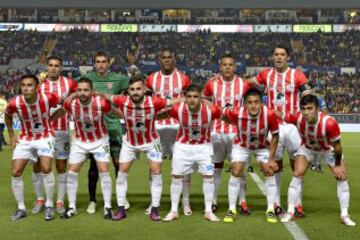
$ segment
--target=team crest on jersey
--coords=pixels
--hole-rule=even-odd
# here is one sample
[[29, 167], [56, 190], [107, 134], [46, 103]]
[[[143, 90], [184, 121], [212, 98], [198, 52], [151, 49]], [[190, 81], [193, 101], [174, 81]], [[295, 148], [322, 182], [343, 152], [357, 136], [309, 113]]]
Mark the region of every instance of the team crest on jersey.
[[107, 83], [107, 87], [108, 89], [112, 89], [113, 87], [113, 83]]
[[295, 84], [294, 83], [290, 83], [290, 84], [286, 86], [286, 90], [288, 91], [292, 91], [290, 92], [294, 91], [295, 87]]

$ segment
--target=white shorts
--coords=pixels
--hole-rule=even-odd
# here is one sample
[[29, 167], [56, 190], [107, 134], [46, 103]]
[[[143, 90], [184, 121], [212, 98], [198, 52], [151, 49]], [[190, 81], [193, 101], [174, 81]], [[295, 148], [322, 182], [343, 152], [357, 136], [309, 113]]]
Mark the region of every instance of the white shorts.
[[119, 162], [122, 163], [127, 163], [135, 160], [139, 158], [140, 151], [141, 152], [145, 152], [146, 156], [148, 160], [161, 163], [162, 161], [162, 155], [160, 141], [159, 139], [153, 142], [137, 146], [133, 146], [129, 143], [123, 138], [123, 142], [120, 153]]
[[279, 124], [279, 140], [275, 155], [275, 160], [279, 161], [283, 159], [284, 157], [284, 153], [285, 149], [286, 149], [290, 158], [293, 158], [296, 151], [297, 152], [298, 151], [301, 145], [301, 138], [297, 129], [295, 125], [291, 124]]
[[236, 135], [233, 133], [224, 134], [220, 133], [212, 132], [211, 135], [211, 139], [213, 144], [214, 152], [214, 163], [220, 163], [224, 162], [225, 158], [231, 160], [231, 154], [234, 136]]
[[[335, 159], [333, 150], [325, 151], [315, 151], [310, 149], [303, 145], [302, 145], [298, 151], [293, 155], [298, 156], [303, 156], [310, 162], [312, 162], [318, 159], [320, 159], [320, 162], [323, 158], [329, 166], [335, 166]], [[345, 156], [342, 156], [342, 161], [344, 157]]]
[[54, 149], [54, 157], [55, 159], [64, 160], [68, 159], [69, 155], [69, 132], [67, 131], [57, 131], [55, 132]]
[[19, 140], [19, 142], [16, 146], [14, 151], [12, 159], [14, 160], [19, 159], [23, 159], [30, 160], [34, 162], [37, 162], [37, 158], [40, 157], [49, 157], [53, 158], [54, 156], [54, 138], [44, 138], [42, 139], [29, 141], [23, 140]]
[[214, 171], [214, 166], [212, 158], [213, 158], [213, 147], [211, 143], [199, 144], [195, 145], [189, 144], [184, 144], [176, 142], [174, 146], [174, 153], [172, 161], [172, 175], [184, 175], [192, 173], [194, 171], [194, 167], [198, 167], [198, 172], [203, 175], [213, 175]]
[[155, 124], [155, 127], [160, 138], [162, 153], [164, 156], [167, 155], [172, 155], [173, 151], [174, 144], [176, 140], [177, 132], [178, 132], [179, 124], [167, 125], [159, 124]]
[[96, 161], [105, 162], [110, 162], [110, 152], [109, 139], [108, 137], [100, 139], [96, 141], [92, 142], [84, 142], [74, 137], [72, 140], [70, 151], [69, 160], [69, 164], [76, 164], [84, 162], [87, 158], [90, 153], [93, 154], [94, 158]]
[[251, 159], [251, 155], [254, 154], [256, 158], [257, 162], [267, 163], [269, 158], [269, 149], [264, 149], [252, 150], [245, 148], [242, 147], [238, 145], [233, 145], [232, 152], [232, 161], [230, 162], [244, 162], [246, 163], [250, 161]]

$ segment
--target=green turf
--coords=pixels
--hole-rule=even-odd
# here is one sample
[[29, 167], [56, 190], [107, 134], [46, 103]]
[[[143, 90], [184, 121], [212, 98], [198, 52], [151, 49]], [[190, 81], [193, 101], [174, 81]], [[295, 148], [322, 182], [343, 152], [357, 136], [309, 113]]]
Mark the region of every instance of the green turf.
[[[248, 202], [252, 210], [252, 215], [248, 217], [239, 217], [234, 224], [212, 223], [204, 220], [202, 215], [203, 203], [201, 179], [198, 175], [194, 175], [193, 179], [191, 201], [194, 214], [188, 218], [181, 214], [179, 220], [171, 223], [154, 223], [143, 213], [149, 202], [148, 168], [145, 160], [138, 161], [131, 170], [128, 183], [128, 198], [131, 204], [131, 209], [128, 213], [128, 218], [120, 222], [106, 221], [102, 219], [102, 199], [100, 189], [100, 184], [98, 184], [98, 210], [96, 214], [90, 216], [85, 212], [87, 205], [87, 172], [88, 164], [84, 164], [80, 177], [80, 182], [78, 196], [78, 215], [69, 220], [61, 220], [57, 215], [55, 221], [45, 222], [42, 214], [35, 215], [31, 214], [31, 208], [34, 198], [33, 188], [31, 182], [31, 166], [28, 166], [24, 175], [26, 204], [28, 211], [28, 217], [18, 222], [11, 221], [10, 217], [16, 207], [15, 201], [11, 192], [10, 179], [11, 150], [6, 146], [0, 154], [0, 240], [12, 239], [16, 240], [25, 239], [107, 239], [111, 238], [118, 239], [230, 239], [291, 239], [291, 235], [281, 223], [275, 224], [270, 224], [265, 221], [264, 215], [266, 199], [248, 175]], [[304, 189], [304, 204], [307, 217], [296, 222], [310, 239], [360, 239], [360, 227], [350, 228], [340, 224], [338, 203], [336, 195], [336, 182], [326, 168], [325, 173], [321, 174], [309, 171], [305, 178]], [[360, 163], [358, 159], [360, 151], [360, 134], [343, 134], [343, 150], [348, 163], [351, 193], [351, 205], [350, 212], [353, 219], [360, 224]], [[170, 208], [169, 192], [170, 184], [170, 161], [165, 161], [163, 169], [164, 184], [161, 208], [161, 215], [165, 216]], [[229, 177], [229, 173], [224, 173], [220, 192], [218, 216], [222, 218], [227, 210], [227, 182]], [[285, 206], [287, 189], [290, 178], [289, 166], [287, 164], [284, 175], [282, 193], [282, 200]], [[115, 206], [115, 194], [112, 200]]]

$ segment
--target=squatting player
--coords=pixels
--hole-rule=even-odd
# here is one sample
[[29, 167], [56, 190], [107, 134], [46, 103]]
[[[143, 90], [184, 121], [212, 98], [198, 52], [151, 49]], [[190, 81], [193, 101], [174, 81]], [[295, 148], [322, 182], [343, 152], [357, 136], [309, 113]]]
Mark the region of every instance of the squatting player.
[[296, 126], [300, 133], [302, 141], [301, 147], [295, 154], [295, 162], [293, 176], [288, 191], [288, 211], [281, 219], [282, 222], [291, 222], [294, 218], [294, 208], [298, 198], [300, 197], [303, 179], [311, 161], [318, 157], [325, 159], [331, 171], [337, 182], [337, 193], [340, 205], [341, 212], [340, 216], [343, 223], [348, 226], [356, 226], [356, 223], [350, 219], [348, 212], [350, 197], [350, 192], [347, 177], [347, 171], [344, 158], [342, 152], [341, 139], [339, 126], [335, 119], [320, 112], [317, 97], [313, 95], [305, 95], [300, 102], [301, 112], [294, 114], [281, 112], [283, 113], [276, 112], [277, 116], [280, 117], [287, 122]]

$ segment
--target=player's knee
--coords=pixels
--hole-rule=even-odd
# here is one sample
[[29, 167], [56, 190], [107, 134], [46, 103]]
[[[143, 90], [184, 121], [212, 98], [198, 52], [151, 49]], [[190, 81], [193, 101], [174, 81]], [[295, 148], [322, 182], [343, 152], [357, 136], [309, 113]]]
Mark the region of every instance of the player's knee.
[[16, 168], [17, 169], [13, 169], [12, 172], [12, 176], [14, 177], [18, 177], [22, 176], [22, 171], [21, 170]]
[[151, 174], [153, 175], [157, 175], [161, 174], [161, 169], [160, 168], [158, 169], [151, 169]]
[[241, 168], [239, 167], [235, 167], [237, 168], [232, 168], [232, 172], [231, 170], [233, 176], [236, 177], [241, 177], [242, 173]]
[[57, 173], [61, 174], [66, 172], [66, 162], [64, 163], [61, 162], [61, 164], [59, 160], [56, 164], [56, 167]]
[[303, 178], [305, 174], [305, 171], [304, 170], [296, 169], [293, 171], [293, 175], [294, 177]]

